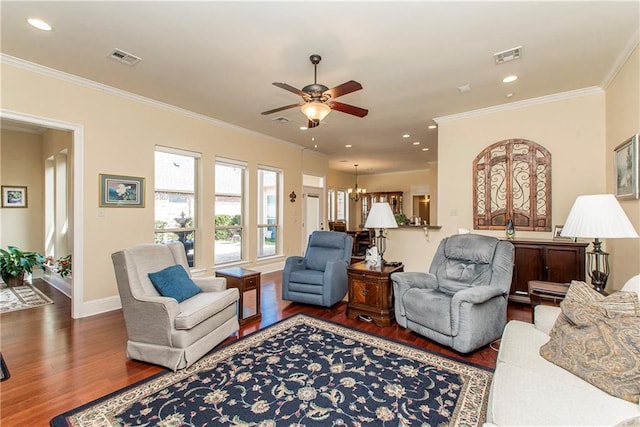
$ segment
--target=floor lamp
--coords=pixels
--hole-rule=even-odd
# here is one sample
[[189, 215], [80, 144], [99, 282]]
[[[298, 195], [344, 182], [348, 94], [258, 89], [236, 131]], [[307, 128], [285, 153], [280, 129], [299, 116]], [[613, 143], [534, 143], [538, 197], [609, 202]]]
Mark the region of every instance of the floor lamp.
[[398, 228], [397, 222], [389, 204], [385, 202], [381, 202], [379, 203], [374, 203], [368, 215], [364, 227], [369, 228], [378, 229], [378, 234], [376, 238], [376, 245], [381, 258], [381, 266], [385, 266], [383, 255], [386, 249], [386, 242], [385, 229], [390, 228]]
[[610, 194], [601, 195], [590, 195], [580, 196], [576, 199], [562, 230], [561, 236], [577, 238], [594, 238], [593, 245], [593, 250], [587, 253], [587, 272], [596, 291], [603, 293], [610, 273], [609, 253], [602, 251], [600, 238], [635, 238], [639, 236], [614, 195]]

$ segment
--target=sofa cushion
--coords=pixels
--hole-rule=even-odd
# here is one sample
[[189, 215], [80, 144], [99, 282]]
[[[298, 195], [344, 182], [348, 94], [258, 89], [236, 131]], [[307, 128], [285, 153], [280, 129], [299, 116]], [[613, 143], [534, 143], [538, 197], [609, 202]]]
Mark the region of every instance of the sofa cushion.
[[161, 295], [175, 299], [180, 303], [202, 291], [190, 278], [182, 265], [173, 265], [162, 270], [148, 274], [150, 280]]
[[235, 303], [239, 298], [239, 292], [237, 288], [232, 288], [217, 292], [202, 292], [180, 303], [180, 314], [175, 317], [174, 324], [175, 329], [182, 330], [187, 330], [212, 317], [223, 310], [228, 306]]
[[541, 356], [614, 396], [636, 403], [640, 401], [640, 335], [640, 305], [637, 295], [632, 292], [618, 292], [605, 297], [595, 291], [586, 283], [573, 281], [561, 306], [562, 312], [551, 331], [549, 342], [540, 348]]
[[640, 415], [640, 409], [638, 405], [616, 398], [556, 365], [539, 356], [539, 348], [549, 340], [549, 336], [529, 323], [513, 320], [507, 324], [502, 338], [492, 385], [487, 414], [487, 420], [496, 425], [505, 426], [596, 426], [613, 425], [626, 419]]

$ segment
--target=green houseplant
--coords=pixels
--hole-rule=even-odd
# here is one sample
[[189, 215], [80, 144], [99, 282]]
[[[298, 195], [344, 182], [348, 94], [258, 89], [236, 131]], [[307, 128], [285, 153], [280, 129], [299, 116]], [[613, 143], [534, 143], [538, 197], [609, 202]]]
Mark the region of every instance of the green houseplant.
[[25, 273], [32, 273], [32, 268], [41, 266], [44, 259], [42, 255], [36, 252], [25, 251], [13, 246], [8, 246], [7, 249], [0, 249], [0, 275], [7, 286], [18, 286], [23, 284]]

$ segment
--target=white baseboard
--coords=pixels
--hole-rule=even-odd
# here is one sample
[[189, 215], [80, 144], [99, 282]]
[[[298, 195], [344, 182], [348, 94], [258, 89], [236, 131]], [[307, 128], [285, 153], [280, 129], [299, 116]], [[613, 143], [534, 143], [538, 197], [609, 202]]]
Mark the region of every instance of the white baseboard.
[[72, 282], [62, 277], [57, 273], [53, 271], [49, 268], [45, 267], [45, 269], [40, 278], [61, 292], [68, 297], [71, 298], [72, 292]]
[[114, 296], [91, 301], [82, 303], [81, 313], [79, 317], [86, 317], [111, 311], [120, 309], [122, 308], [120, 298], [119, 296]]

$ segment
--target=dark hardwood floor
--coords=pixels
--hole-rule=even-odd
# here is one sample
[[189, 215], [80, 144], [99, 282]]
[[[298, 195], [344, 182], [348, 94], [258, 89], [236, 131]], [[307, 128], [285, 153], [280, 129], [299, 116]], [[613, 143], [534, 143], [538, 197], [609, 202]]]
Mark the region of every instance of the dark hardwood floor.
[[[127, 359], [125, 354], [126, 332], [122, 312], [118, 310], [74, 321], [70, 316], [71, 304], [68, 298], [41, 280], [35, 280], [33, 284], [54, 300], [54, 304], [0, 315], [0, 349], [12, 376], [0, 384], [0, 426], [46, 426], [53, 417], [162, 371], [160, 367]], [[467, 355], [457, 353], [396, 325], [382, 328], [358, 319], [350, 320], [346, 317], [346, 303], [340, 303], [330, 309], [287, 302], [280, 300], [280, 272], [262, 275], [262, 321], [245, 324], [236, 336], [230, 337], [227, 343], [294, 314], [303, 312], [366, 331], [491, 368], [495, 366], [497, 352], [488, 346]], [[531, 318], [530, 306], [509, 303], [508, 318], [529, 322]]]

